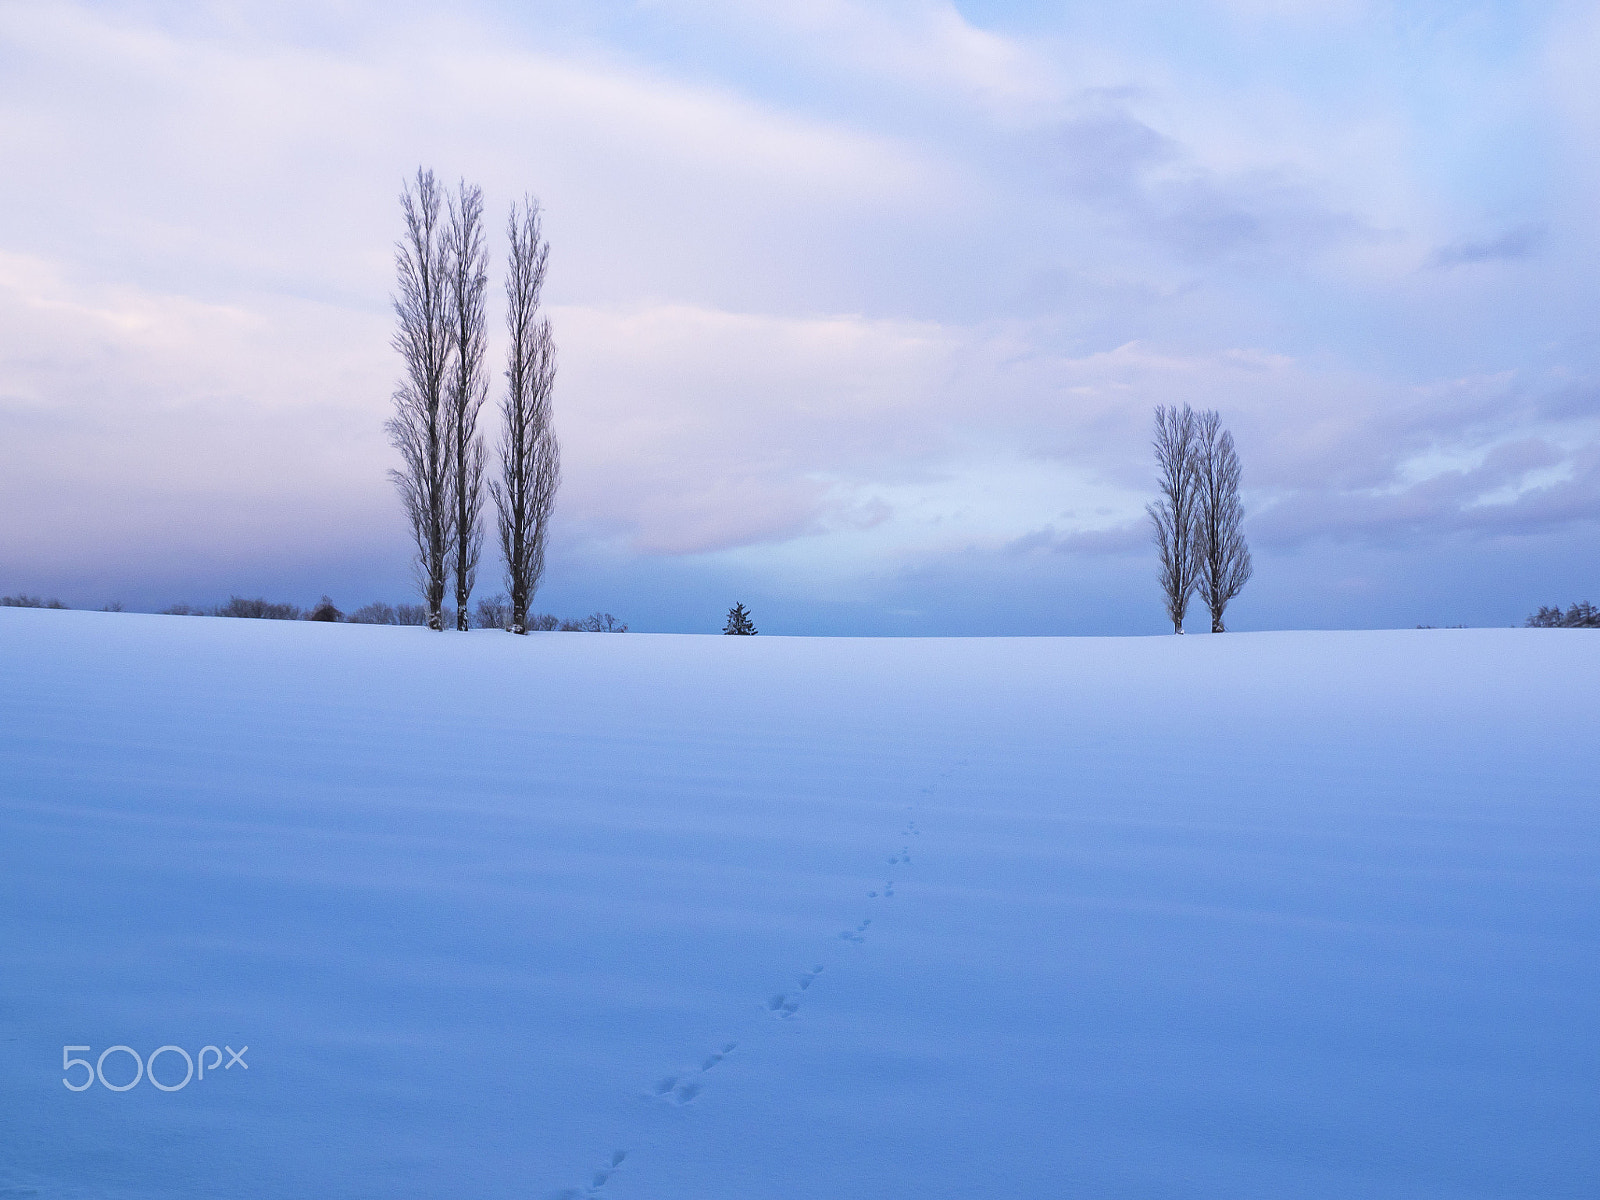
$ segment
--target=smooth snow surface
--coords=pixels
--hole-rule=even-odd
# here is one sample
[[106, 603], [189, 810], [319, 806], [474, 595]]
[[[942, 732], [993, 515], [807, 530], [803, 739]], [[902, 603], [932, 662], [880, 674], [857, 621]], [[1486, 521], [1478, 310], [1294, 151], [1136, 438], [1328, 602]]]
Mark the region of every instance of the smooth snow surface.
[[[1594, 1197], [1600, 1188], [1600, 797], [1596, 784], [1600, 634], [1562, 630], [1297, 633], [1126, 639], [860, 640], [428, 632], [420, 629], [0, 609], [0, 1197], [789, 1200]], [[63, 1087], [62, 1047], [249, 1046], [244, 1062], [174, 1091]], [[133, 1075], [120, 1051], [104, 1064], [112, 1083]], [[167, 1051], [157, 1077], [176, 1084], [183, 1062]]]

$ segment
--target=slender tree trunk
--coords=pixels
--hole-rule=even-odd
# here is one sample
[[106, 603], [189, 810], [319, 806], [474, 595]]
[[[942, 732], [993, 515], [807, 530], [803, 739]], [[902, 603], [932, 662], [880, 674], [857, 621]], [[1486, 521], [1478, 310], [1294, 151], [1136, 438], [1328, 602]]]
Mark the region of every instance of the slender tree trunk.
[[399, 491], [414, 536], [417, 583], [426, 603], [429, 628], [440, 630], [454, 525], [452, 501], [452, 438], [444, 396], [452, 349], [448, 315], [447, 253], [440, 223], [440, 193], [432, 172], [418, 169], [414, 189], [408, 184], [400, 196], [406, 231], [396, 248], [397, 286], [394, 304], [398, 327], [392, 343], [403, 359], [405, 377], [394, 395], [395, 415], [385, 424], [393, 445], [401, 452], [402, 468], [389, 472]]
[[1166, 610], [1176, 634], [1182, 634], [1186, 611], [1197, 582], [1198, 564], [1196, 529], [1198, 481], [1197, 460], [1197, 418], [1187, 404], [1181, 409], [1159, 405], [1155, 412], [1155, 437], [1153, 443], [1160, 476], [1161, 498], [1146, 507], [1153, 522], [1160, 566], [1159, 578]]
[[488, 388], [485, 375], [487, 258], [483, 243], [481, 190], [461, 182], [458, 197], [450, 201], [449, 228], [446, 235], [450, 331], [453, 353], [446, 394], [452, 450], [453, 540], [450, 557], [454, 575], [457, 629], [464, 632], [470, 628], [469, 604], [482, 542], [481, 517], [485, 452], [476, 424]]
[[1231, 434], [1221, 428], [1219, 415], [1212, 410], [1200, 415], [1197, 425], [1199, 495], [1196, 515], [1198, 570], [1197, 590], [1210, 611], [1213, 633], [1225, 632], [1224, 615], [1229, 602], [1238, 595], [1253, 572], [1252, 560], [1242, 530], [1243, 509], [1238, 495], [1242, 472]]
[[549, 522], [560, 473], [559, 448], [550, 418], [557, 357], [550, 322], [539, 315], [539, 302], [547, 266], [548, 245], [543, 238], [538, 204], [528, 197], [519, 212], [514, 204], [509, 221], [510, 260], [507, 282], [508, 361], [507, 390], [502, 405], [504, 432], [500, 446], [501, 478], [489, 485], [497, 508], [499, 532], [512, 611], [512, 632], [526, 634], [529, 609], [543, 574]]

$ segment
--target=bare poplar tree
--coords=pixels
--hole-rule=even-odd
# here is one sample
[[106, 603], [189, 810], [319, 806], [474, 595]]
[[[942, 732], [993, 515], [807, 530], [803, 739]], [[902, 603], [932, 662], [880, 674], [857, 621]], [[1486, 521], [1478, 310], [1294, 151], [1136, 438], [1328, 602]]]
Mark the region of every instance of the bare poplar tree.
[[507, 284], [509, 346], [506, 393], [502, 405], [505, 428], [500, 446], [501, 479], [489, 484], [497, 508], [500, 539], [505, 562], [513, 633], [527, 633], [528, 609], [542, 578], [549, 522], [560, 473], [559, 449], [550, 417], [557, 353], [548, 319], [539, 315], [540, 296], [547, 268], [548, 244], [543, 238], [539, 204], [529, 196], [520, 210], [513, 204], [508, 225], [510, 256]]
[[1221, 428], [1219, 414], [1209, 410], [1196, 418], [1197, 456], [1199, 493], [1196, 514], [1197, 591], [1211, 613], [1213, 634], [1225, 632], [1223, 616], [1228, 603], [1241, 591], [1253, 572], [1251, 556], [1242, 531], [1243, 510], [1238, 493], [1242, 472], [1231, 434]]
[[445, 236], [448, 277], [448, 316], [453, 353], [445, 393], [450, 426], [453, 541], [450, 558], [454, 574], [457, 630], [470, 629], [469, 604], [482, 542], [481, 516], [486, 455], [482, 439], [477, 430], [478, 415], [487, 393], [485, 306], [487, 282], [487, 255], [483, 242], [481, 189], [460, 183], [458, 196], [449, 201], [449, 227]]
[[448, 255], [446, 240], [440, 225], [440, 192], [432, 172], [418, 169], [414, 190], [408, 183], [400, 196], [406, 231], [396, 248], [398, 287], [393, 303], [399, 326], [391, 343], [404, 359], [404, 379], [394, 394], [396, 413], [385, 425], [394, 446], [401, 452], [403, 468], [390, 471], [410, 521], [417, 554], [415, 570], [426, 604], [429, 628], [440, 630], [453, 533], [451, 429], [444, 401], [452, 347], [449, 316]]
[[1176, 633], [1181, 634], [1186, 611], [1197, 582], [1196, 517], [1199, 486], [1197, 455], [1197, 417], [1187, 405], [1182, 408], [1158, 406], [1155, 411], [1155, 437], [1153, 443], [1160, 476], [1161, 499], [1146, 506], [1153, 522], [1160, 563], [1160, 582], [1167, 612]]

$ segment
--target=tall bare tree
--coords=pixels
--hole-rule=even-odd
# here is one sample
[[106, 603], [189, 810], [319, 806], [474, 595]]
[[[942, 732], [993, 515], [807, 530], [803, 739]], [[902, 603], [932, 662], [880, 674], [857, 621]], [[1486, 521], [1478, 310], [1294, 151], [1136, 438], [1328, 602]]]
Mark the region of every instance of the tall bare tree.
[[1196, 517], [1199, 488], [1197, 418], [1187, 404], [1180, 411], [1177, 407], [1158, 406], [1155, 411], [1155, 436], [1153, 441], [1160, 478], [1161, 498], [1146, 507], [1152, 519], [1160, 564], [1160, 579], [1166, 610], [1176, 633], [1181, 634], [1186, 611], [1197, 582], [1198, 567]]
[[449, 200], [449, 224], [445, 237], [448, 278], [448, 318], [453, 352], [444, 395], [450, 423], [452, 514], [454, 534], [450, 557], [454, 575], [457, 629], [464, 632], [470, 628], [469, 604], [482, 542], [481, 516], [486, 453], [476, 423], [487, 392], [485, 306], [487, 282], [487, 256], [483, 241], [482, 190], [461, 181], [458, 196]]
[[510, 260], [506, 286], [509, 341], [506, 394], [502, 404], [504, 431], [500, 445], [501, 479], [489, 484], [498, 511], [498, 525], [512, 612], [512, 632], [527, 633], [528, 610], [543, 574], [549, 522], [560, 473], [559, 448], [552, 424], [551, 406], [556, 367], [556, 350], [549, 321], [538, 312], [547, 267], [548, 243], [544, 240], [538, 203], [528, 196], [520, 210], [513, 204], [508, 225]]
[[1224, 613], [1229, 602], [1238, 595], [1253, 572], [1251, 556], [1242, 531], [1243, 508], [1238, 495], [1242, 471], [1230, 432], [1221, 428], [1219, 415], [1213, 410], [1200, 414], [1196, 422], [1198, 493], [1196, 513], [1197, 592], [1211, 613], [1213, 634], [1225, 632]]
[[445, 405], [446, 382], [453, 350], [449, 316], [448, 247], [440, 223], [441, 194], [432, 172], [419, 168], [413, 185], [405, 186], [400, 197], [406, 232], [396, 246], [397, 290], [393, 303], [399, 326], [391, 343], [403, 359], [404, 377], [394, 394], [395, 414], [385, 425], [394, 446], [401, 452], [402, 468], [389, 472], [399, 491], [412, 531], [417, 554], [415, 565], [418, 585], [425, 599], [430, 629], [442, 630], [442, 609], [453, 537], [451, 428]]

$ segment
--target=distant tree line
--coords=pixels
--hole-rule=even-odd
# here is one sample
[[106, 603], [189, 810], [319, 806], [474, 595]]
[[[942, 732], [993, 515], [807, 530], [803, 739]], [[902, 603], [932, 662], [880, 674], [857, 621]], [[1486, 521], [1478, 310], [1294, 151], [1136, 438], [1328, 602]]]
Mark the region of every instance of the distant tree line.
[[[336, 622], [379, 625], [428, 626], [430, 613], [423, 605], [374, 602], [345, 614], [326, 595], [313, 607], [305, 610], [296, 604], [233, 596], [226, 604], [207, 606], [176, 604], [163, 610], [163, 614], [294, 621]], [[629, 626], [608, 612], [596, 612], [586, 617], [563, 619], [550, 614], [526, 614], [526, 626], [529, 630], [626, 633]], [[481, 599], [463, 623], [458, 611], [443, 609], [456, 627], [509, 630], [513, 612], [507, 597], [503, 594]], [[58, 601], [48, 607], [65, 608]], [[38, 608], [46, 605], [20, 605]]]
[[395, 413], [385, 426], [403, 464], [389, 473], [399, 491], [415, 545], [414, 567], [429, 629], [444, 629], [446, 595], [453, 583], [456, 629], [465, 631], [482, 543], [481, 517], [485, 489], [495, 502], [509, 604], [506, 628], [517, 634], [536, 627], [528, 611], [543, 574], [549, 524], [560, 473], [559, 448], [551, 421], [556, 355], [550, 322], [538, 312], [549, 257], [538, 202], [529, 197], [511, 207], [508, 225], [510, 259], [506, 276], [508, 352], [497, 479], [486, 480], [488, 455], [477, 422], [488, 391], [485, 306], [488, 276], [481, 189], [461, 182], [455, 194], [446, 198], [431, 171], [420, 169], [400, 197], [405, 233], [395, 249], [398, 283], [393, 305], [398, 322], [393, 344], [403, 360], [404, 375], [394, 395]]
[[1571, 605], [1565, 612], [1558, 606], [1542, 606], [1525, 620], [1524, 627], [1545, 628], [1600, 628], [1600, 609], [1587, 602], [1578, 602]]
[[0, 596], [0, 607], [64, 609], [68, 607], [58, 599], [53, 598], [46, 600], [40, 597], [23, 594], [12, 596]]
[[185, 615], [277, 620], [297, 620], [308, 615], [297, 604], [270, 602], [262, 598], [248, 598], [233, 596], [226, 604], [207, 606], [193, 606], [181, 603], [170, 606], [163, 610], [163, 615]]

